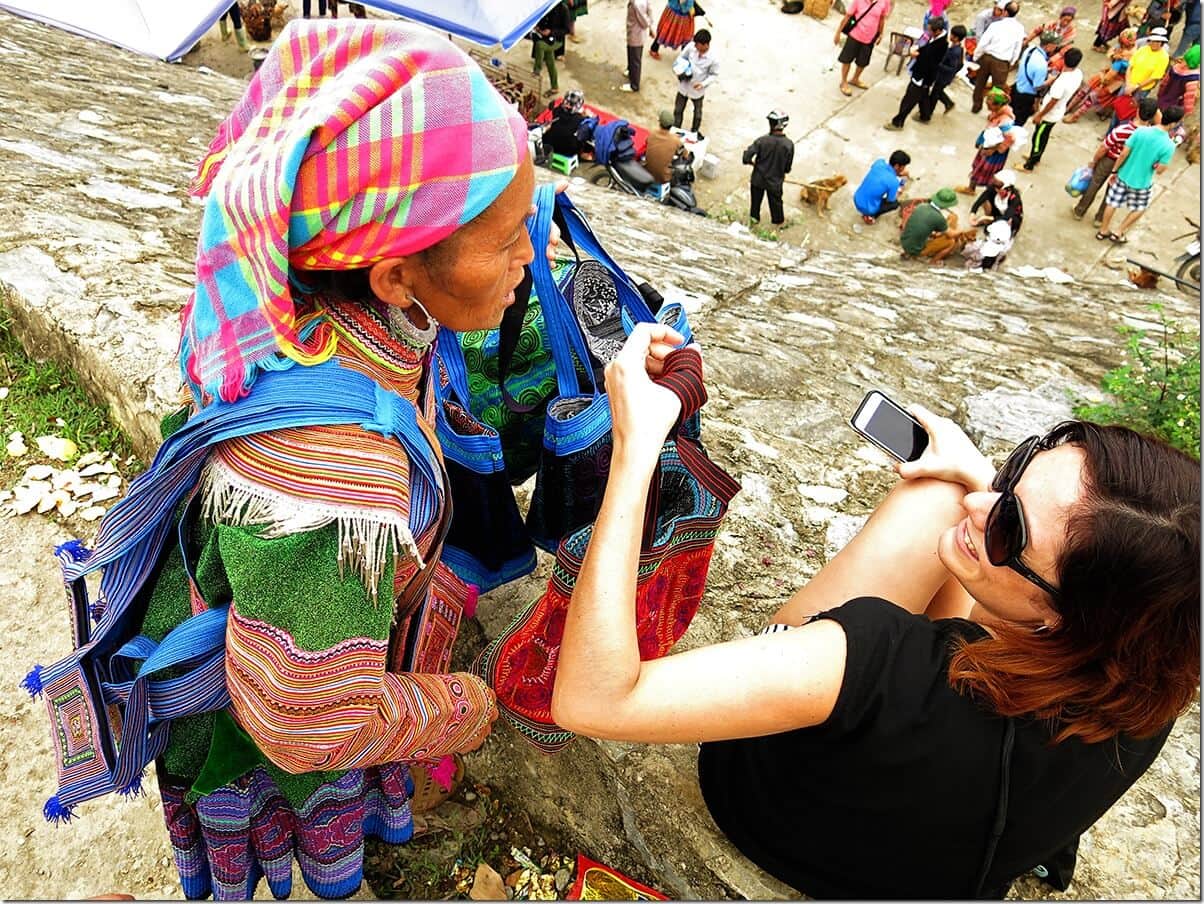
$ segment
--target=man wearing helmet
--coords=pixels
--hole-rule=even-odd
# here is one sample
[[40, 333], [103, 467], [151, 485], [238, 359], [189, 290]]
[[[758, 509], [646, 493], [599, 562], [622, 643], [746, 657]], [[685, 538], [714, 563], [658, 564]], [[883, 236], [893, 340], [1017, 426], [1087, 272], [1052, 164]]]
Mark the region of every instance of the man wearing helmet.
[[744, 151], [743, 164], [754, 166], [750, 181], [750, 219], [759, 223], [762, 200], [767, 195], [773, 225], [779, 226], [785, 223], [782, 197], [785, 174], [791, 171], [794, 153], [794, 143], [783, 134], [789, 119], [788, 115], [775, 110], [768, 114], [770, 132], [760, 137]]

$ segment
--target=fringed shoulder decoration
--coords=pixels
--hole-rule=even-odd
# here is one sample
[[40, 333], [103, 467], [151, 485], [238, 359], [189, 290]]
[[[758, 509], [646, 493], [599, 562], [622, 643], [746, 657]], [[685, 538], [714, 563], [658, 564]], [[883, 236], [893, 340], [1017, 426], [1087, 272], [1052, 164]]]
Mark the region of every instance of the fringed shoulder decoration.
[[419, 569], [425, 565], [414, 535], [423, 536], [430, 525], [410, 525], [410, 464], [402, 448], [394, 441], [351, 424], [285, 429], [228, 440], [216, 447], [205, 468], [202, 483], [202, 516], [226, 526], [259, 528], [264, 539], [274, 539], [336, 523], [338, 531], [339, 569], [352, 568], [375, 601], [386, 565], [393, 556], [396, 568], [412, 561]]

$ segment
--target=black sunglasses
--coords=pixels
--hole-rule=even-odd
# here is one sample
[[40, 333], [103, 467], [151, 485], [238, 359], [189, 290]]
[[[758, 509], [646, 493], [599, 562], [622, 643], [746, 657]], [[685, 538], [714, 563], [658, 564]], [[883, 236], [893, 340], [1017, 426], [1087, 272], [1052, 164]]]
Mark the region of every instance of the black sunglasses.
[[993, 566], [1008, 566], [1054, 598], [1059, 596], [1060, 591], [1022, 562], [1020, 555], [1028, 544], [1028, 532], [1022, 503], [1014, 491], [1025, 470], [1036, 453], [1052, 448], [1056, 443], [1047, 438], [1033, 435], [1020, 443], [1001, 466], [991, 484], [991, 489], [1000, 495], [987, 517], [984, 534], [988, 559]]

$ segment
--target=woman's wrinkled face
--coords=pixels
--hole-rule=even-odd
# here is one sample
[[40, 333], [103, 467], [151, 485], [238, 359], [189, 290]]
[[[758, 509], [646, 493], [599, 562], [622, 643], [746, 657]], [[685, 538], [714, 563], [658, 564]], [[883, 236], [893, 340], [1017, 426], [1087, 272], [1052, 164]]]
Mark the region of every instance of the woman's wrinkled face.
[[[993, 492], [975, 492], [966, 495], [963, 503], [967, 517], [943, 533], [938, 542], [938, 556], [947, 569], [978, 602], [983, 613], [989, 619], [1022, 624], [1052, 623], [1056, 618], [1054, 604], [1047, 594], [1015, 570], [1005, 565], [993, 566], [987, 556], [985, 538], [987, 518], [1000, 494]], [[1019, 556], [1025, 564], [1053, 586], [1058, 587], [1057, 560], [1064, 546], [1069, 514], [1082, 497], [1084, 454], [1079, 447], [1065, 444], [1034, 455], [1015, 489], [1024, 511], [1029, 543]]]
[[[489, 207], [438, 245], [408, 260], [405, 279], [408, 291], [441, 324], [457, 332], [494, 328], [500, 324], [504, 312], [514, 300], [514, 290], [523, 277], [523, 268], [533, 260], [533, 248], [524, 223], [530, 211], [534, 187], [534, 169], [529, 157], [519, 167], [513, 180]], [[421, 314], [410, 310], [411, 319], [423, 327]]]

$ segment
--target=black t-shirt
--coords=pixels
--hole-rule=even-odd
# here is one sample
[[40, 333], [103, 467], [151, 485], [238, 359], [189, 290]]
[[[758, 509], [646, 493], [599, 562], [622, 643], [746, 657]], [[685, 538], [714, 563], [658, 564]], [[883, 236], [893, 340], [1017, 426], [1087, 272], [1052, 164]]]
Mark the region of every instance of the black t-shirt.
[[[700, 788], [716, 824], [748, 858], [773, 875], [811, 897], [900, 898], [965, 898], [973, 895], [999, 803], [1002, 743], [1007, 723], [949, 686], [947, 672], [952, 639], [985, 637], [982, 627], [961, 619], [931, 621], [878, 598], [858, 598], [820, 616], [840, 622], [848, 640], [844, 679], [831, 717], [819, 726], [755, 738], [702, 744], [699, 760]], [[1073, 739], [1051, 747], [1046, 723], [1016, 719], [1006, 822], [982, 893], [1002, 897], [1013, 879], [1055, 854], [1096, 821], [1149, 766], [1166, 740], [1170, 727], [1142, 742], [1123, 738], [1091, 745]]]

